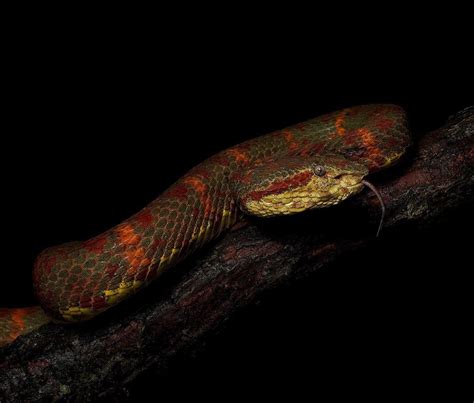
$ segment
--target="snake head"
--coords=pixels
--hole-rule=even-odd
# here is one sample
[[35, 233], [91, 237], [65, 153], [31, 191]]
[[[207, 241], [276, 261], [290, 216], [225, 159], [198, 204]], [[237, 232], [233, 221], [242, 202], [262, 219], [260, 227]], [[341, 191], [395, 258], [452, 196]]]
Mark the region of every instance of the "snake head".
[[368, 169], [364, 166], [338, 155], [325, 155], [327, 156], [294, 157], [277, 160], [251, 167], [243, 173], [231, 178], [233, 188], [242, 209], [245, 213], [258, 216], [272, 216], [293, 214], [311, 209], [326, 207], [337, 204], [354, 194], [358, 193], [364, 186], [362, 181], [368, 173]]

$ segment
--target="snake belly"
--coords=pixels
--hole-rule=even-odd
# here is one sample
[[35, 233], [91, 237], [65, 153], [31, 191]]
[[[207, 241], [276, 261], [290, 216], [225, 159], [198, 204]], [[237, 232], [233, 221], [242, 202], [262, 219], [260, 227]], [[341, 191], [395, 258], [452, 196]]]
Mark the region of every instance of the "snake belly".
[[[33, 270], [34, 288], [42, 308], [49, 318], [63, 322], [78, 321], [88, 319], [115, 305], [148, 284], [166, 270], [225, 231], [237, 221], [240, 211], [231, 183], [236, 173], [256, 163], [300, 155], [320, 155], [336, 153], [365, 165], [370, 173], [390, 166], [402, 156], [410, 142], [405, 113], [400, 107], [392, 105], [364, 105], [328, 114], [245, 142], [216, 154], [193, 168], [141, 211], [109, 230], [87, 241], [70, 243], [46, 249], [36, 259]], [[47, 320], [38, 316], [38, 309], [0, 309], [0, 340], [11, 340], [33, 326], [30, 319], [40, 324]]]

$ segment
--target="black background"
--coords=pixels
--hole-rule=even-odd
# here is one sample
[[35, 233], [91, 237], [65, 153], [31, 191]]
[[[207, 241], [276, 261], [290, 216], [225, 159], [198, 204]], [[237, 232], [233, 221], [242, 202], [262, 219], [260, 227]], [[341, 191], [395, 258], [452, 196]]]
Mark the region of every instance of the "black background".
[[[35, 303], [31, 290], [30, 270], [34, 257], [42, 248], [70, 240], [84, 239], [110, 227], [145, 205], [187, 170], [212, 154], [235, 143], [332, 110], [361, 103], [386, 102], [402, 105], [407, 110], [415, 136], [441, 126], [451, 114], [473, 103], [471, 68], [464, 51], [440, 41], [434, 54], [427, 51], [426, 43], [412, 41], [410, 49], [390, 37], [380, 44], [367, 37], [346, 36], [329, 43], [316, 34], [305, 42], [264, 39], [224, 39], [214, 30], [201, 37], [193, 32], [180, 39], [140, 32], [105, 30], [95, 35], [85, 35], [89, 28], [78, 25], [70, 31], [44, 28], [22, 36], [18, 31], [4, 55], [6, 71], [2, 79], [4, 109], [3, 182], [4, 222], [3, 267], [0, 293], [1, 305], [12, 306]], [[185, 358], [174, 366], [160, 388], [179, 396], [189, 392], [204, 396], [214, 395], [216, 381], [234, 391], [258, 384], [260, 391], [286, 389], [317, 394], [322, 384], [357, 385], [369, 388], [372, 383], [389, 383], [389, 387], [420, 382], [421, 376], [434, 378], [458, 370], [466, 354], [466, 327], [472, 318], [472, 303], [467, 302], [468, 285], [472, 285], [470, 256], [472, 217], [470, 208], [455, 213], [435, 230], [400, 239], [387, 235], [376, 248], [320, 273], [290, 289], [275, 291], [259, 304], [239, 314], [197, 359]], [[144, 376], [132, 388], [132, 397], [148, 392], [157, 379]]]

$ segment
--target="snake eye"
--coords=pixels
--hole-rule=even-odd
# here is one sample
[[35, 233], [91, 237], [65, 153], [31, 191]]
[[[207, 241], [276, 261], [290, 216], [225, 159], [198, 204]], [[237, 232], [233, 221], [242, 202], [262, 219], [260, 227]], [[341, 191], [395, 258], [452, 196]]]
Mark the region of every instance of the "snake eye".
[[320, 176], [320, 177], [326, 174], [326, 171], [324, 167], [320, 165], [314, 165], [313, 167], [313, 171], [315, 175]]

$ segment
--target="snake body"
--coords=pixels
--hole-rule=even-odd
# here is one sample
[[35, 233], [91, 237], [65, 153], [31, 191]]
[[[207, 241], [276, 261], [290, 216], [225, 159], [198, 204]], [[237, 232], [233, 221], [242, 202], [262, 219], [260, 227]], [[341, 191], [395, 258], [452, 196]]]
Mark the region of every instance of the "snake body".
[[225, 231], [237, 221], [241, 212], [261, 216], [293, 214], [304, 210], [334, 205], [362, 189], [361, 181], [366, 175], [391, 166], [403, 155], [410, 142], [405, 113], [400, 107], [392, 105], [364, 105], [331, 113], [245, 142], [216, 154], [193, 168], [141, 211], [109, 230], [85, 242], [74, 242], [46, 249], [36, 259], [33, 270], [34, 289], [42, 307], [0, 309], [0, 344], [7, 344], [20, 335], [52, 319], [61, 322], [72, 322], [86, 320], [115, 305], [148, 284], [162, 273]]

